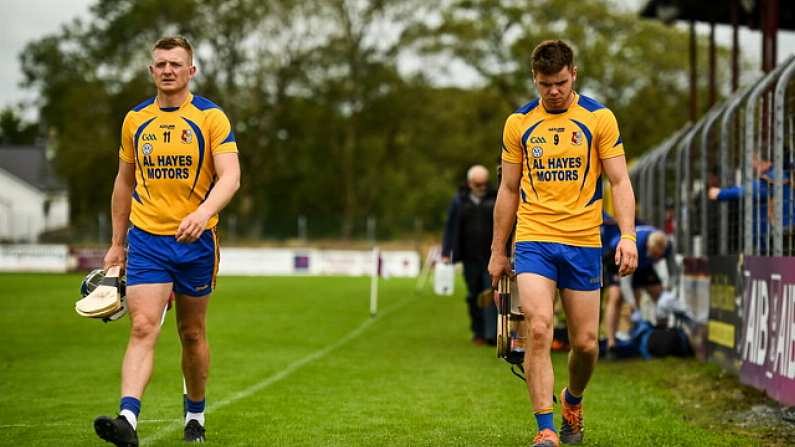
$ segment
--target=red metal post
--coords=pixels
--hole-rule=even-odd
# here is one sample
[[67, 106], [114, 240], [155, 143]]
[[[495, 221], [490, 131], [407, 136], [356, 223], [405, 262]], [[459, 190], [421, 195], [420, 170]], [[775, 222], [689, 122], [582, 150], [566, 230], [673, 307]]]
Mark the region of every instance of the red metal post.
[[693, 124], [697, 121], [698, 113], [698, 98], [697, 75], [697, 46], [695, 26], [695, 21], [691, 19], [689, 28], [690, 32], [690, 43], [689, 47], [690, 65], [690, 120]]
[[731, 88], [732, 92], [736, 91], [739, 86], [739, 0], [732, 0], [731, 5], [732, 37], [732, 47], [731, 66], [732, 70], [731, 81]]
[[716, 101], [716, 57], [715, 34], [715, 21], [711, 19], [710, 23], [709, 46], [709, 80], [708, 103], [708, 108], [713, 106]]

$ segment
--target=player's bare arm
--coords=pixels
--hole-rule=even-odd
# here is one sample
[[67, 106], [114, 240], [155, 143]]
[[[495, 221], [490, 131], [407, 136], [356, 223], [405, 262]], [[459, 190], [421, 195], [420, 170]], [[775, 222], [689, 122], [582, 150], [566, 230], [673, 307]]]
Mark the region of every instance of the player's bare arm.
[[124, 269], [125, 261], [125, 256], [124, 245], [131, 209], [131, 200], [135, 174], [135, 165], [120, 159], [119, 164], [118, 172], [114, 182], [111, 204], [112, 226], [112, 238], [111, 245], [106, 254], [103, 261], [103, 270], [107, 270], [111, 266], [120, 266]]
[[619, 275], [626, 276], [633, 273], [637, 267], [638, 257], [636, 243], [634, 239], [636, 234], [634, 222], [635, 214], [635, 198], [627, 169], [624, 155], [602, 160], [604, 170], [608, 177], [613, 194], [614, 200], [615, 217], [622, 235], [616, 249], [615, 261], [619, 268]]
[[494, 209], [494, 230], [491, 248], [491, 255], [488, 270], [492, 280], [492, 284], [495, 290], [502, 274], [511, 274], [510, 263], [505, 251], [507, 240], [511, 232], [516, 216], [519, 198], [519, 187], [521, 179], [522, 169], [521, 164], [502, 161], [502, 177]]
[[211, 217], [221, 211], [230, 201], [240, 186], [240, 169], [237, 153], [222, 153], [213, 155], [213, 158], [218, 179], [215, 185], [204, 202], [193, 212], [183, 219], [175, 235], [177, 242], [188, 243], [196, 241], [205, 229], [208, 221]]

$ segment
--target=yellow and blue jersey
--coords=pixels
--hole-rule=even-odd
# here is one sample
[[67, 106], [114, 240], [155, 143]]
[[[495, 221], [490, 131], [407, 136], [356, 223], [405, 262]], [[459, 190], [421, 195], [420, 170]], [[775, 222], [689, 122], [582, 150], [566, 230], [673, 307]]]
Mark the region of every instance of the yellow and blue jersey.
[[523, 165], [520, 189], [520, 202], [517, 212], [516, 241], [552, 242], [585, 247], [600, 247], [600, 225], [602, 221], [602, 160], [623, 155], [624, 151], [615, 116], [605, 106], [586, 96], [576, 95], [574, 102], [566, 111], [548, 112], [537, 99], [520, 108], [507, 118], [503, 134], [502, 161]]
[[[160, 235], [171, 235], [175, 234], [183, 218], [197, 209], [206, 198], [213, 186], [216, 179], [213, 155], [223, 153], [237, 153], [237, 147], [230, 121], [218, 105], [203, 97], [190, 95], [180, 107], [160, 107], [155, 98], [150, 98], [129, 111], [125, 117], [122, 128], [119, 158], [125, 162], [135, 164], [135, 182], [130, 219], [133, 225], [149, 233]], [[214, 228], [218, 221], [218, 214], [208, 220], [207, 228]]]

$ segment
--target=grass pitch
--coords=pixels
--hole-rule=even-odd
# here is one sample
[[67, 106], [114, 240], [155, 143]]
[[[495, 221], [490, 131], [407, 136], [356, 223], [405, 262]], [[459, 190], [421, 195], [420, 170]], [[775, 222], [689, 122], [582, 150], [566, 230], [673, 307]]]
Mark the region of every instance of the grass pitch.
[[[467, 317], [461, 291], [454, 297], [437, 297], [428, 292], [414, 293], [414, 280], [391, 279], [381, 282], [379, 317], [371, 319], [368, 313], [369, 279], [325, 277], [222, 278], [210, 304], [208, 327], [212, 356], [208, 392], [207, 435], [210, 444], [228, 446], [529, 446], [534, 428], [525, 386], [510, 374], [506, 363], [496, 359], [494, 347], [474, 347], [469, 341]], [[0, 274], [0, 445], [49, 446], [104, 445], [93, 433], [92, 419], [99, 414], [115, 414], [118, 409], [119, 369], [127, 338], [129, 319], [109, 324], [78, 317], [73, 311], [81, 275]], [[777, 440], [762, 432], [742, 429], [722, 423], [721, 407], [704, 391], [713, 385], [718, 369], [694, 361], [668, 360], [648, 362], [599, 363], [586, 397], [586, 446], [686, 446], [769, 445]], [[182, 391], [178, 340], [171, 312], [157, 346], [155, 372], [144, 397], [138, 429], [143, 446], [181, 445]], [[565, 384], [565, 354], [553, 357], [557, 376], [556, 392]], [[741, 394], [738, 406], [749, 405]], [[556, 425], [561, 414], [556, 406]]]

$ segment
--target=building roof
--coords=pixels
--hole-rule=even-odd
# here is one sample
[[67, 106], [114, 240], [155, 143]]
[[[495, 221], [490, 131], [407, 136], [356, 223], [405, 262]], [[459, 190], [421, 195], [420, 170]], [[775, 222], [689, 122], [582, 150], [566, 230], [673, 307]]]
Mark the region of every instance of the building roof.
[[12, 174], [21, 180], [42, 191], [56, 191], [65, 189], [63, 182], [57, 176], [51, 162], [47, 160], [45, 147], [34, 145], [0, 145], [0, 168]]
[[[692, 20], [708, 23], [712, 21], [719, 24], [732, 24], [731, 9], [732, 0], [648, 0], [640, 12], [641, 17], [661, 20], [668, 23], [677, 20], [688, 21]], [[738, 25], [756, 29], [760, 28], [760, 1], [749, 2], [740, 0], [738, 4]], [[784, 30], [795, 30], [795, 2], [787, 0], [779, 0], [779, 21], [778, 28]]]

